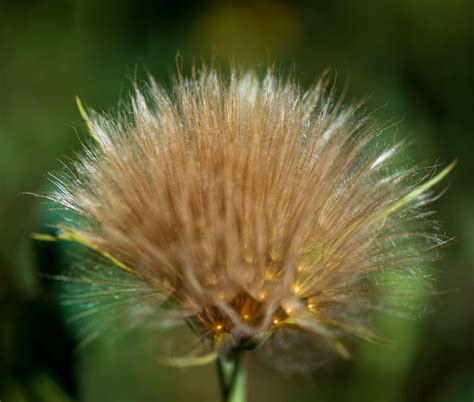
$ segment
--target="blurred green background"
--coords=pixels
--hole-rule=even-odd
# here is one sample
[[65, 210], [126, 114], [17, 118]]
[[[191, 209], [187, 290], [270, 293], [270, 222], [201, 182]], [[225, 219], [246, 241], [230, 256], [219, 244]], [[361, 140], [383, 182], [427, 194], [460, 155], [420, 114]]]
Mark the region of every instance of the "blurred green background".
[[263, 66], [272, 61], [281, 71], [294, 70], [303, 85], [310, 85], [327, 66], [336, 70], [340, 87], [348, 83], [348, 100], [369, 97], [367, 109], [383, 106], [376, 114], [380, 120], [397, 118], [400, 135], [412, 137], [415, 158], [427, 164], [459, 159], [459, 165], [445, 182], [451, 189], [435, 204], [446, 233], [455, 238], [434, 267], [438, 289], [457, 291], [436, 298], [434, 313], [414, 322], [386, 318], [379, 325], [395, 344], [389, 347], [359, 344], [353, 362], [340, 362], [321, 370], [298, 376], [284, 376], [253, 355], [250, 361], [250, 401], [354, 401], [381, 402], [422, 401], [451, 402], [472, 401], [474, 397], [474, 128], [474, 5], [472, 0], [306, 1], [253, 1], [87, 0], [0, 0], [0, 401], [70, 401], [101, 402], [218, 400], [215, 368], [178, 370], [159, 367], [151, 356], [144, 356], [99, 344], [75, 353], [76, 342], [56, 307], [51, 285], [38, 279], [37, 271], [58, 272], [57, 249], [33, 242], [28, 235], [39, 227], [45, 213], [40, 199], [19, 194], [26, 191], [39, 192], [47, 189], [46, 172], [61, 167], [57, 159], [70, 156], [81, 147], [74, 129], [84, 130], [73, 98], [78, 94], [88, 106], [109, 110], [130, 90], [129, 77], [145, 67], [164, 84], [175, 71], [177, 51], [182, 57], [183, 70], [188, 72], [193, 62], [213, 60], [225, 66], [231, 58], [249, 66]]

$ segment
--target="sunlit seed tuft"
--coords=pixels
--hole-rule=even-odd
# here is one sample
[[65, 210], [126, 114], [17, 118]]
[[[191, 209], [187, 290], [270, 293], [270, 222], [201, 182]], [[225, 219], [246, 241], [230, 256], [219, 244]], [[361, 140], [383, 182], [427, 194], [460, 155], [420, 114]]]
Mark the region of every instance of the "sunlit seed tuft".
[[[451, 164], [435, 176], [435, 168], [422, 170], [402, 161], [404, 143], [394, 143], [370, 118], [357, 115], [357, 105], [343, 106], [333, 95], [325, 78], [306, 92], [290, 79], [280, 79], [271, 71], [260, 79], [257, 74], [232, 71], [228, 79], [215, 70], [205, 68], [188, 78], [178, 77], [170, 93], [151, 80], [147, 90], [136, 87], [128, 108], [115, 117], [90, 111], [78, 103], [91, 137], [83, 155], [63, 174], [52, 175], [58, 191], [50, 197], [81, 217], [77, 221], [60, 227], [56, 238], [81, 243], [142, 287], [140, 292], [152, 292], [144, 298], [134, 293], [125, 301], [154, 307], [133, 310], [147, 312], [162, 306], [169, 316], [159, 324], [171, 326], [172, 321], [186, 322], [193, 331], [220, 351], [225, 339], [232, 338], [233, 347], [259, 343], [282, 330], [312, 335], [321, 347], [348, 357], [342, 341], [350, 337], [371, 338], [370, 319], [374, 312], [406, 310], [401, 294], [417, 293], [427, 252], [447, 240], [435, 233], [424, 208], [430, 201], [429, 192], [455, 165]], [[94, 310], [114, 291], [107, 290], [94, 295]], [[101, 285], [93, 274], [86, 281], [89, 286]], [[52, 240], [51, 236], [37, 235], [44, 240]]]

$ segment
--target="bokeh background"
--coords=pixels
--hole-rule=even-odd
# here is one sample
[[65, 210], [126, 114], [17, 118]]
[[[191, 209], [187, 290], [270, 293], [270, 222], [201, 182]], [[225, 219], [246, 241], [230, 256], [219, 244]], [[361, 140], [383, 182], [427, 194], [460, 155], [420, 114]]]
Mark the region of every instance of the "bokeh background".
[[347, 99], [368, 98], [367, 109], [378, 108], [376, 118], [398, 120], [398, 132], [413, 139], [414, 156], [425, 165], [460, 160], [457, 168], [444, 183], [450, 190], [435, 204], [447, 234], [455, 238], [434, 267], [438, 289], [451, 291], [436, 298], [434, 312], [422, 319], [409, 322], [394, 318], [381, 320], [382, 331], [390, 335], [392, 346], [359, 344], [353, 362], [339, 362], [324, 369], [297, 376], [282, 375], [254, 356], [250, 361], [250, 401], [284, 401], [453, 402], [472, 401], [474, 397], [474, 123], [474, 5], [472, 0], [257, 1], [89, 0], [0, 0], [0, 400], [4, 402], [43, 401], [128, 402], [218, 400], [217, 382], [213, 367], [181, 370], [161, 368], [152, 357], [100, 344], [75, 352], [77, 342], [58, 309], [51, 286], [37, 276], [38, 271], [55, 272], [61, 269], [57, 248], [32, 241], [29, 234], [50, 218], [38, 198], [20, 194], [27, 191], [39, 192], [47, 190], [46, 172], [60, 167], [58, 160], [71, 156], [81, 147], [75, 131], [84, 129], [74, 100], [75, 94], [92, 107], [109, 111], [130, 89], [130, 76], [143, 76], [144, 66], [165, 86], [175, 70], [178, 51], [184, 73], [196, 62], [211, 61], [225, 66], [229, 60], [261, 68], [272, 62], [282, 71], [295, 71], [302, 85], [310, 85], [325, 68], [330, 67], [337, 73], [337, 86], [348, 86]]

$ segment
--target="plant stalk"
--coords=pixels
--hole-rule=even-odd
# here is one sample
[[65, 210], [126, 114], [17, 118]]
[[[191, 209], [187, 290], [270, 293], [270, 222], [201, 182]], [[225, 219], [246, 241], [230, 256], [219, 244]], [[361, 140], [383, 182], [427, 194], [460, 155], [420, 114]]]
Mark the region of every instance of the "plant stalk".
[[241, 349], [235, 349], [227, 355], [219, 357], [217, 361], [217, 367], [221, 392], [222, 402], [247, 402], [246, 377], [246, 366], [245, 351]]

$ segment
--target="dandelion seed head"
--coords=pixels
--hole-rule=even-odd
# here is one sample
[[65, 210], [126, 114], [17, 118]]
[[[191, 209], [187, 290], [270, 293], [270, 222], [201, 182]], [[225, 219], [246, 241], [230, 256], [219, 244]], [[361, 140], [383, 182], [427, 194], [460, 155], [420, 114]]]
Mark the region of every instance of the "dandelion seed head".
[[171, 303], [178, 312], [177, 319], [187, 321], [202, 336], [212, 340], [219, 334], [229, 334], [237, 347], [251, 339], [262, 340], [281, 329], [316, 335], [313, 341], [342, 355], [339, 340], [347, 336], [368, 337], [367, 316], [383, 308], [383, 280], [387, 273], [409, 280], [418, 274], [423, 259], [420, 250], [438, 244], [442, 238], [432, 233], [431, 226], [422, 212], [428, 200], [424, 195], [437, 180], [432, 171], [426, 174], [410, 166], [401, 166], [396, 159], [404, 148], [382, 138], [382, 130], [368, 118], [359, 117], [355, 107], [342, 105], [327, 88], [326, 78], [306, 92], [293, 81], [279, 78], [271, 71], [261, 80], [256, 73], [232, 71], [228, 79], [215, 70], [205, 68], [188, 78], [178, 77], [168, 93], [152, 80], [145, 91], [136, 87], [131, 97], [131, 107], [115, 117], [82, 110], [92, 141], [67, 175], [58, 176], [54, 200], [82, 217], [81, 223], [63, 228], [71, 240], [77, 239], [160, 296], [159, 303]]

